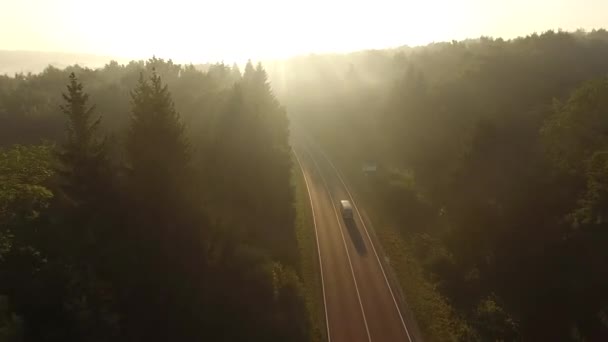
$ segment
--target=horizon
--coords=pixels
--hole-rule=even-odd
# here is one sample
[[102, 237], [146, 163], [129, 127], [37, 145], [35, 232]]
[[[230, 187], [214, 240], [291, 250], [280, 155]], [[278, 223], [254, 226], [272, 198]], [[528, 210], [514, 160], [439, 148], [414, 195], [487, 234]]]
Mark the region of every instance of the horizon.
[[[241, 1], [192, 3], [186, 0], [175, 1], [170, 7], [161, 6], [162, 2], [123, 1], [113, 0], [102, 2], [92, 1], [84, 4], [71, 0], [58, 0], [51, 3], [41, 0], [9, 1], [6, 10], [0, 14], [0, 29], [16, 33], [0, 37], [0, 50], [94, 55], [133, 60], [145, 59], [153, 55], [182, 64], [195, 64], [221, 62], [242, 64], [248, 60], [276, 60], [311, 54], [346, 53], [360, 51], [422, 46], [433, 43], [490, 37], [508, 40], [532, 34], [561, 29], [569, 32], [583, 29], [587, 31], [607, 27], [608, 21], [600, 15], [608, 10], [608, 4], [598, 0], [573, 1], [569, 0], [553, 1], [543, 0], [532, 3], [520, 0], [505, 5], [498, 1], [464, 0], [457, 3], [441, 0], [431, 3], [404, 2], [400, 3], [389, 0], [349, 3], [339, 0], [327, 3], [319, 0], [305, 3], [293, 0], [289, 4], [271, 0], [253, 3]], [[105, 24], [109, 17], [112, 25]]]
[[[379, 48], [363, 48], [345, 51], [313, 51], [273, 58], [265, 58], [261, 59], [247, 58], [240, 60], [227, 60], [224, 58], [216, 60], [185, 60], [163, 55], [153, 54], [146, 56], [131, 57], [122, 55], [102, 54], [79, 51], [39, 50], [19, 49], [4, 49], [0, 47], [0, 52], [41, 54], [58, 55], [65, 55], [68, 57], [85, 56], [91, 58], [106, 58], [108, 62], [115, 61], [121, 64], [128, 63], [132, 61], [145, 61], [154, 57], [182, 65], [206, 65], [222, 63], [228, 65], [236, 64], [240, 67], [244, 66], [249, 61], [256, 62], [265, 62], [282, 61], [305, 56], [316, 55], [345, 55], [362, 52], [371, 51], [379, 51], [406, 48], [414, 49], [429, 46], [435, 44], [449, 43], [453, 41], [463, 42], [470, 41], [476, 41], [483, 38], [487, 38], [496, 40], [501, 39], [507, 42], [528, 37], [535, 35], [540, 35], [550, 32], [556, 32], [575, 33], [582, 30], [585, 34], [595, 31], [608, 30], [608, 27], [594, 27], [587, 29], [580, 28], [573, 30], [566, 30], [561, 28], [530, 32], [526, 34], [510, 37], [482, 35], [475, 37], [466, 37], [462, 39], [432, 41], [427, 43], [416, 45], [412, 45], [404, 44]], [[88, 65], [80, 65], [86, 67]]]

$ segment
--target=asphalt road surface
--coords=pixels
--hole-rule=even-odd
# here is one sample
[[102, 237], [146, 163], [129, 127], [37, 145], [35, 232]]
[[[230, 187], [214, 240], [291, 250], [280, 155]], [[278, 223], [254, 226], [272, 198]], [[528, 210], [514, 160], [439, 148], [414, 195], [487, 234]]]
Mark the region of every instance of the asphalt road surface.
[[[403, 341], [414, 341], [414, 337], [408, 327], [382, 265], [359, 212], [341, 176], [325, 155], [318, 149], [302, 144], [296, 144], [294, 149], [306, 181], [312, 205], [318, 248], [323, 287], [329, 342], [357, 342], [369, 341], [380, 342]], [[340, 214], [339, 200], [348, 199], [354, 204], [354, 219], [345, 221]]]

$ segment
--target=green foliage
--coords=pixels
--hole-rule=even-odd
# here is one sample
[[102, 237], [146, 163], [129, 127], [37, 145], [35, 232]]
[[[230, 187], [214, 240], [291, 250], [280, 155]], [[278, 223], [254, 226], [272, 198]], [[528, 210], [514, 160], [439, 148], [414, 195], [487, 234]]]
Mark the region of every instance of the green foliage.
[[517, 324], [512, 319], [497, 302], [496, 296], [491, 296], [481, 300], [475, 311], [474, 316], [475, 324], [484, 338], [496, 341], [512, 341], [519, 340]]
[[53, 173], [51, 162], [51, 147], [46, 145], [29, 147], [17, 145], [7, 150], [0, 150], [0, 319], [0, 340], [7, 341], [20, 341], [22, 336], [23, 320], [21, 316], [16, 314], [10, 304], [9, 299], [6, 295], [14, 285], [14, 271], [10, 269], [20, 264], [14, 262], [14, 255], [20, 255], [28, 262], [34, 261], [33, 265], [26, 264], [22, 272], [31, 271], [31, 267], [39, 267], [39, 252], [28, 245], [32, 241], [36, 226], [43, 212], [47, 210], [54, 196], [53, 192], [48, 187], [48, 182]]
[[604, 150], [608, 144], [608, 139], [605, 133], [608, 128], [608, 120], [605, 114], [608, 109], [608, 79], [604, 78], [587, 82], [573, 92], [569, 99], [563, 104], [556, 101], [554, 110], [555, 114], [547, 122], [543, 128], [543, 135], [548, 151], [555, 162], [565, 169], [571, 172], [584, 172], [585, 162], [597, 151]]
[[78, 82], [76, 75], [72, 72], [69, 77], [70, 81], [69, 85], [67, 86], [68, 94], [62, 94], [67, 105], [60, 106], [64, 114], [68, 115], [68, 135], [66, 147], [74, 150], [74, 154], [80, 154], [84, 155], [90, 153], [97, 154], [100, 148], [100, 144], [96, 142], [94, 137], [97, 127], [100, 122], [100, 118], [91, 123], [93, 111], [96, 108], [92, 107], [87, 108], [88, 94], [84, 93], [82, 84]]
[[133, 187], [133, 193], [139, 195], [141, 200], [156, 201], [155, 197], [160, 195], [164, 203], [169, 204], [172, 198], [163, 197], [181, 188], [174, 182], [180, 181], [187, 169], [190, 160], [190, 156], [187, 139], [184, 135], [184, 127], [176, 111], [167, 86], [162, 84], [159, 76], [154, 70], [148, 82], [141, 73], [138, 84], [132, 94], [132, 111], [131, 122], [126, 144], [130, 180]]
[[53, 173], [51, 162], [51, 147], [45, 145], [28, 147], [17, 145], [7, 150], [0, 150], [0, 257], [10, 249], [12, 237], [16, 230], [37, 219], [42, 211], [50, 205], [53, 194], [46, 184]]
[[605, 214], [608, 209], [608, 152], [596, 152], [591, 157], [587, 163], [587, 184], [585, 192], [579, 201], [579, 207], [572, 213], [571, 218], [575, 227], [594, 225], [602, 225], [607, 224]]
[[61, 164], [58, 171], [64, 180], [63, 189], [70, 199], [78, 204], [87, 204], [95, 197], [100, 195], [101, 188], [107, 186], [108, 166], [105, 143], [98, 138], [98, 131], [101, 118], [93, 120], [94, 106], [88, 107], [88, 94], [84, 93], [83, 86], [78, 80], [73, 72], [69, 75], [68, 94], [62, 94], [66, 104], [59, 106], [68, 119], [66, 142], [58, 153], [58, 158]]
[[233, 86], [231, 90], [221, 118], [217, 124], [217, 128], [208, 162], [215, 166], [209, 175], [214, 192], [211, 202], [220, 214], [220, 219], [231, 222], [245, 230], [248, 238], [261, 243], [278, 258], [294, 266], [297, 256], [294, 252], [297, 246], [293, 226], [294, 218], [293, 201], [293, 192], [290, 176], [292, 167], [288, 139], [288, 123], [285, 110], [281, 107], [271, 91], [266, 74], [260, 65], [256, 68], [249, 62], [243, 76], [243, 81]]

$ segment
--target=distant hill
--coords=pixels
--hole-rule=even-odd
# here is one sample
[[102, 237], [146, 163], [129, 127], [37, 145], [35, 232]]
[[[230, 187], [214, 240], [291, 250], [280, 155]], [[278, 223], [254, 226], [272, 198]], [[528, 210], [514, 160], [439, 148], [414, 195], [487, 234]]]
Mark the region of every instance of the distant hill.
[[89, 54], [50, 52], [28, 51], [18, 51], [0, 50], [0, 75], [4, 74], [11, 75], [22, 72], [25, 73], [31, 72], [36, 73], [42, 72], [49, 64], [59, 68], [63, 68], [67, 66], [77, 64], [81, 66], [93, 68], [102, 67], [110, 61], [115, 60], [121, 63], [126, 63], [129, 59], [106, 56], [102, 56]]
[[[32, 73], [36, 74], [41, 72], [49, 65], [62, 69], [68, 66], [77, 64], [83, 67], [95, 68], [99, 68], [113, 60], [117, 61], [121, 64], [127, 64], [134, 59], [112, 56], [108, 56], [80, 53], [51, 52], [16, 50], [0, 50], [0, 75], [7, 75], [12, 76], [16, 73]], [[260, 60], [270, 74], [274, 74], [277, 68], [281, 69], [285, 67], [284, 63], [291, 64], [306, 61], [310, 62], [317, 59], [327, 61], [331, 60], [335, 62], [349, 60], [355, 64], [359, 61], [368, 59], [370, 55], [383, 55], [387, 57], [393, 56], [397, 53], [410, 53], [413, 49], [407, 46], [377, 50], [366, 50], [354, 51], [350, 53], [321, 53], [317, 54], [313, 53], [294, 56], [287, 58]], [[193, 63], [197, 70], [206, 71], [216, 62]], [[239, 63], [239, 68], [244, 69], [244, 63]]]

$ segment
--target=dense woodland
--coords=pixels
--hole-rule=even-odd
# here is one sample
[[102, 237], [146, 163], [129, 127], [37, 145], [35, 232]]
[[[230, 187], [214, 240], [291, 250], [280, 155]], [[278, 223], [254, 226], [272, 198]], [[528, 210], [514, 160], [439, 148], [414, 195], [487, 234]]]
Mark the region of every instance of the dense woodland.
[[[430, 280], [472, 329], [457, 338], [461, 340], [522, 340], [539, 341], [578, 340], [598, 341], [608, 339], [608, 267], [608, 219], [608, 134], [608, 31], [599, 30], [590, 32], [548, 32], [507, 41], [492, 38], [433, 44], [424, 47], [362, 52], [349, 55], [314, 55], [297, 58], [269, 67], [273, 81], [295, 122], [304, 126], [346, 170], [359, 170], [365, 161], [377, 161], [382, 171], [369, 181], [371, 191], [411, 243]], [[283, 75], [273, 71], [280, 68], [291, 71]]]
[[300, 278], [295, 231], [287, 114], [272, 94], [264, 68], [248, 63], [242, 75], [238, 68], [217, 64], [204, 71], [154, 58], [124, 66], [113, 62], [96, 71], [75, 66], [62, 70], [50, 67], [40, 74], [0, 77], [0, 227], [0, 341], [192, 341], [196, 340], [265, 341], [310, 341], [310, 331]]
[[0, 337], [29, 341], [192, 340], [304, 341], [311, 337], [295, 251], [293, 193], [290, 181], [289, 131], [285, 105], [291, 122], [315, 138], [344, 170], [358, 169], [365, 160], [379, 163], [380, 172], [366, 182], [410, 244], [428, 279], [466, 325], [453, 338], [457, 340], [595, 341], [608, 339], [608, 219], [608, 31], [588, 32], [547, 32], [511, 40], [486, 38], [340, 55], [313, 55], [266, 63], [273, 90], [261, 65], [247, 64], [242, 75], [237, 66], [211, 65], [203, 71], [156, 58], [122, 65], [112, 61], [96, 71], [76, 66], [61, 69], [49, 67], [39, 74], [0, 76]]

